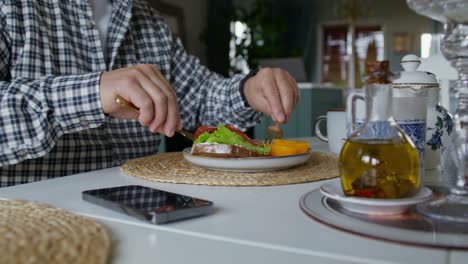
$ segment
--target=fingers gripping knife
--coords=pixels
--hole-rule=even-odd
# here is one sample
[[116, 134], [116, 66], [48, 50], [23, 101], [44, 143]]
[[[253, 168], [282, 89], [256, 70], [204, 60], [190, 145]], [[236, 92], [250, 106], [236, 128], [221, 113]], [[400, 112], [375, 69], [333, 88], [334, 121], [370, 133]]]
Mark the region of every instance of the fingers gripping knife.
[[[129, 109], [139, 114], [140, 113], [139, 108], [130, 102], [129, 102], [120, 96], [117, 95], [117, 97], [115, 100], [115, 102], [121, 106]], [[194, 136], [192, 133], [182, 130], [176, 129], [175, 131], [183, 136], [188, 139], [192, 141], [194, 140]]]

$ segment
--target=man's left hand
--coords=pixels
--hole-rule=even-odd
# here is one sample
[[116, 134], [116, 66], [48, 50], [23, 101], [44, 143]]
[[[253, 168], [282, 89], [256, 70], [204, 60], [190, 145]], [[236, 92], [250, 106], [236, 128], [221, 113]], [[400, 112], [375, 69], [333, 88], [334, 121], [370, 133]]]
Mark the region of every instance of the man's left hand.
[[287, 71], [277, 68], [262, 68], [257, 74], [246, 81], [244, 85], [244, 92], [246, 99], [252, 108], [269, 116], [275, 121], [282, 123], [284, 123], [288, 121], [290, 115], [299, 101], [300, 97], [300, 93], [296, 82]]

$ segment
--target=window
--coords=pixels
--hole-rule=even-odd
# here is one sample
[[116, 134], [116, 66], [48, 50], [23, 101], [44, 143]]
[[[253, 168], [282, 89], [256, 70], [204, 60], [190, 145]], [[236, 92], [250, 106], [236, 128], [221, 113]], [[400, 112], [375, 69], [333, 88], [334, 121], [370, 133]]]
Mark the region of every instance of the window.
[[[368, 61], [384, 60], [384, 37], [380, 26], [358, 26], [354, 27], [354, 39], [352, 46], [349, 42], [351, 38], [349, 32], [350, 26], [347, 24], [323, 26], [322, 59], [322, 72], [321, 77], [323, 83], [330, 83], [339, 87], [361, 87], [362, 83], [361, 78], [364, 73], [365, 67], [365, 62]], [[353, 53], [353, 58], [350, 57]], [[352, 68], [352, 73], [349, 72]]]
[[230, 48], [229, 54], [230, 66], [230, 75], [237, 73], [249, 73], [249, 66], [247, 60], [249, 54], [240, 54], [242, 53], [246, 53], [246, 50], [240, 47], [248, 47], [251, 42], [251, 38], [250, 29], [246, 23], [239, 21], [231, 21], [230, 24], [231, 39], [229, 44]]
[[442, 34], [435, 34], [425, 33], [421, 35], [421, 53], [420, 57], [422, 58], [426, 58], [434, 54], [440, 53], [440, 49]]

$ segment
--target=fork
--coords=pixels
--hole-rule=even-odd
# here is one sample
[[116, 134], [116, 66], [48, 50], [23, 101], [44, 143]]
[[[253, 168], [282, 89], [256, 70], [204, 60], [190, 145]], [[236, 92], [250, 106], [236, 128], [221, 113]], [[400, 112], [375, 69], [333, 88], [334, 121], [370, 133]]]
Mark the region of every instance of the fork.
[[[121, 106], [129, 109], [139, 114], [140, 112], [138, 107], [133, 104], [134, 103], [129, 102], [123, 98], [121, 96], [117, 95], [115, 102]], [[188, 139], [192, 141], [194, 141], [194, 134], [191, 133], [187, 131], [183, 130], [176, 129], [175, 131], [183, 136]]]
[[279, 139], [283, 138], [283, 132], [281, 128], [280, 127], [280, 123], [276, 121], [274, 126], [270, 126], [267, 128], [266, 135], [264, 140], [264, 144], [271, 144], [273, 141], [273, 139]]

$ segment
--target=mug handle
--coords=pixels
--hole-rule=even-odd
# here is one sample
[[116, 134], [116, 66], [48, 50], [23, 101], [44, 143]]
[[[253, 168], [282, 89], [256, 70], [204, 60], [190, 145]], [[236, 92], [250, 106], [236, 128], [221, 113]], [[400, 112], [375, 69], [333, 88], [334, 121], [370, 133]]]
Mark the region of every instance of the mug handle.
[[[352, 134], [356, 129], [356, 102], [359, 100], [366, 102], [365, 97], [360, 94], [362, 93], [353, 91], [352, 93], [351, 91], [347, 98], [347, 105], [346, 103], [347, 111], [347, 120], [350, 120], [351, 122], [349, 130], [350, 130], [349, 134]], [[366, 117], [367, 115], [367, 108], [366, 110]]]
[[321, 131], [320, 130], [320, 123], [328, 118], [324, 115], [323, 115], [316, 118], [314, 125], [315, 129], [315, 133], [318, 138], [323, 141], [328, 142], [328, 137], [323, 135]]

